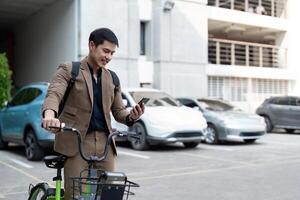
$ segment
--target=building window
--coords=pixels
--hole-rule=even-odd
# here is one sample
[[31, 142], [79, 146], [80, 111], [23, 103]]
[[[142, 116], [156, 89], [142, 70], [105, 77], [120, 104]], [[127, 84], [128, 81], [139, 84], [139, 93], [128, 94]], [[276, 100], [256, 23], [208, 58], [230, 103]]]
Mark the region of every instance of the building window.
[[218, 98], [230, 101], [242, 102], [249, 101], [262, 101], [267, 98], [271, 96], [283, 96], [288, 94], [289, 81], [287, 80], [266, 79], [262, 79], [254, 78], [250, 81], [252, 82], [251, 87], [253, 88], [249, 88], [248, 84], [249, 78], [230, 77], [214, 76], [208, 76], [208, 96], [214, 98]]
[[145, 55], [146, 53], [146, 24], [148, 24], [144, 21], [141, 21], [140, 24], [140, 55]]
[[247, 101], [247, 96], [248, 90], [247, 86], [248, 84], [248, 80], [247, 78], [227, 77], [221, 77], [209, 76], [208, 79], [208, 96], [214, 98], [218, 98], [230, 101]]
[[288, 94], [288, 90], [289, 82], [288, 80], [284, 80], [266, 79], [256, 79], [256, 78], [252, 80], [252, 89], [253, 95], [252, 93], [253, 99], [253, 100], [258, 101], [262, 101], [267, 98], [271, 96], [283, 96]]

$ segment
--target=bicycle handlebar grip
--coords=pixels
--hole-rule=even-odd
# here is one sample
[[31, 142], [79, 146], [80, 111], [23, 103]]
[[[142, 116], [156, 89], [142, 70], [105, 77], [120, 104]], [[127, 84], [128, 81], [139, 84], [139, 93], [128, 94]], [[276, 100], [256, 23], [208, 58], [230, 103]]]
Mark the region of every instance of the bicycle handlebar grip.
[[[58, 129], [63, 131], [66, 130], [72, 130], [72, 128], [68, 127], [66, 127], [66, 124], [62, 122], [60, 125], [60, 127], [52, 126], [47, 127], [49, 128]], [[41, 127], [44, 128], [43, 123], [41, 123]]]

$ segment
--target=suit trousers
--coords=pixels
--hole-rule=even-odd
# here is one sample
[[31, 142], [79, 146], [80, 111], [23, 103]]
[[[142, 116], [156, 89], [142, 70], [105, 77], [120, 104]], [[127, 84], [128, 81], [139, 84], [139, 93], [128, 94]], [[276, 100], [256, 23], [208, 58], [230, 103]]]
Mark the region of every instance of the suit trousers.
[[[73, 181], [71, 177], [79, 177], [81, 171], [88, 168], [88, 164], [81, 156], [78, 152], [74, 157], [69, 157], [66, 161], [64, 167], [64, 178], [65, 200], [71, 200], [73, 195]], [[84, 154], [87, 156], [93, 155], [102, 156], [106, 142], [108, 137], [105, 132], [101, 132], [95, 131], [96, 132], [91, 132], [87, 134], [83, 141], [84, 150]], [[95, 163], [94, 167], [98, 169], [102, 169], [108, 171], [114, 171], [115, 165], [115, 155], [110, 144], [109, 151], [107, 157], [104, 161], [98, 162]], [[78, 196], [78, 191], [75, 191], [75, 196]]]

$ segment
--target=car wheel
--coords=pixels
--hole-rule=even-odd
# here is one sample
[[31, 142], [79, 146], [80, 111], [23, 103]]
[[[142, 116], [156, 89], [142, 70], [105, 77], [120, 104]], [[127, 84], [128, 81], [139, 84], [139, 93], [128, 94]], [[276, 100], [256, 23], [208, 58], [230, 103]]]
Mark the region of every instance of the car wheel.
[[207, 131], [206, 129], [205, 137], [204, 141], [209, 144], [215, 144], [219, 143], [218, 134], [216, 129], [214, 125], [212, 124], [208, 124]]
[[194, 148], [198, 146], [199, 142], [185, 142], [183, 143], [185, 147], [186, 148]]
[[269, 117], [265, 116], [263, 116], [266, 124], [266, 132], [269, 133], [273, 130], [273, 126], [271, 120], [270, 121]]
[[143, 124], [139, 122], [136, 122], [132, 127], [131, 131], [134, 131], [139, 137], [139, 139], [135, 138], [130, 138], [131, 145], [133, 149], [138, 150], [145, 150], [149, 148], [149, 145], [147, 141], [147, 132]]
[[248, 144], [251, 144], [255, 142], [257, 140], [255, 139], [244, 139], [244, 142]]
[[41, 160], [43, 158], [44, 154], [44, 152], [42, 148], [38, 145], [37, 140], [35, 134], [33, 130], [28, 130], [30, 131], [27, 131], [25, 139], [25, 151], [27, 159], [32, 161], [37, 160]]
[[287, 133], [292, 133], [296, 130], [293, 129], [285, 129]]
[[1, 133], [0, 134], [0, 150], [7, 149], [8, 145], [8, 142], [4, 142], [2, 138]]

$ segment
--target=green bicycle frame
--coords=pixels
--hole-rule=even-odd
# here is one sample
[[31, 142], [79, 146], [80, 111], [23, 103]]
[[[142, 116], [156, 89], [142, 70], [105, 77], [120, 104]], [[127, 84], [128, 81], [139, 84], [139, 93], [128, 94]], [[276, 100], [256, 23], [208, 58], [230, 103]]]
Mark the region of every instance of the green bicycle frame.
[[63, 181], [59, 180], [56, 180], [55, 195], [56, 196], [49, 196], [48, 195], [47, 200], [64, 200], [64, 197], [61, 197], [61, 182]]
[[64, 198], [65, 197], [61, 197], [61, 180], [57, 180], [56, 183], [55, 199], [56, 200], [63, 200]]

